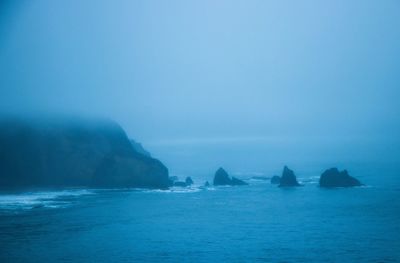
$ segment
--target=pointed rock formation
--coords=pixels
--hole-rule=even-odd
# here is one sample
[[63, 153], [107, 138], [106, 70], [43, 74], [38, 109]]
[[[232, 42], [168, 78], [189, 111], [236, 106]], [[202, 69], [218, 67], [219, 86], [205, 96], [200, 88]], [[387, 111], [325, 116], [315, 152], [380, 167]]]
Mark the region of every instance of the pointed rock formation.
[[247, 185], [247, 183], [241, 180], [234, 177], [231, 178], [227, 172], [222, 168], [219, 168], [216, 172], [214, 178], [213, 184], [216, 185]]
[[222, 167], [218, 169], [215, 174], [213, 184], [216, 185], [229, 185], [231, 184], [231, 180], [227, 172], [226, 172]]
[[192, 177], [186, 177], [186, 178], [185, 182], [187, 186], [189, 186], [193, 184], [194, 183], [192, 179], [190, 178]]
[[300, 186], [293, 171], [286, 166], [285, 166], [281, 177], [279, 187], [287, 187]]

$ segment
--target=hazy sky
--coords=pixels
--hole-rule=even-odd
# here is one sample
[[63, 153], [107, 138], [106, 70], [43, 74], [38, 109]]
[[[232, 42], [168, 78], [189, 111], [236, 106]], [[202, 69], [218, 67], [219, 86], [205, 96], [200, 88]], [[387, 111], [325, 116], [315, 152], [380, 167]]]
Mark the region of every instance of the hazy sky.
[[252, 138], [285, 135], [292, 136], [370, 136], [390, 137], [400, 133], [400, 0], [274, 1], [186, 1], [52, 1], [3, 1], [0, 5], [0, 110], [24, 112], [39, 111], [85, 113], [111, 117], [121, 123], [131, 136], [145, 142], [191, 138]]

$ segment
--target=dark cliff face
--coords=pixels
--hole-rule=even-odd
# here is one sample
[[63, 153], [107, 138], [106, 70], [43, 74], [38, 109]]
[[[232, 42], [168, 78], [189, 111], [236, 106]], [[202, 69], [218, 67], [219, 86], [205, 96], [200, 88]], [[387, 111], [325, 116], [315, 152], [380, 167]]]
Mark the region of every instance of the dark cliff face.
[[321, 175], [320, 180], [319, 182], [321, 187], [349, 187], [360, 186], [362, 185], [360, 181], [353, 177], [349, 175], [347, 171], [346, 170], [340, 171], [336, 168], [332, 168], [327, 170]]
[[106, 120], [85, 120], [81, 119], [49, 120], [25, 120], [13, 118], [0, 120], [0, 187], [4, 188], [17, 187], [77, 186], [100, 187], [131, 187], [164, 188], [168, 187], [168, 170], [160, 161], [143, 155], [135, 151], [122, 128], [114, 122]]
[[150, 152], [149, 152], [143, 147], [141, 143], [139, 143], [132, 139], [130, 139], [130, 141], [135, 151], [139, 153], [148, 157], [152, 157], [151, 156]]
[[281, 177], [279, 187], [287, 187], [300, 186], [295, 175], [293, 171], [286, 166], [285, 166]]

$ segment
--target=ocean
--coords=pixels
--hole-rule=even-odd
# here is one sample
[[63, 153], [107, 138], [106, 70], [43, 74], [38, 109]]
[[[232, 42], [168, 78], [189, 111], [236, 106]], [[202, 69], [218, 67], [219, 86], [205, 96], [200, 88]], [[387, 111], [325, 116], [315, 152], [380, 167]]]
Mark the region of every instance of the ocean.
[[[202, 188], [206, 180], [212, 182], [213, 171], [206, 173], [198, 169], [177, 171], [181, 179], [188, 175], [194, 177], [195, 185], [188, 188], [172, 188], [168, 190], [121, 189], [66, 189], [40, 190], [25, 192], [1, 192], [0, 197], [0, 262], [400, 262], [400, 167], [396, 161], [369, 160], [364, 162], [360, 159], [350, 163], [349, 154], [339, 169], [348, 169], [350, 174], [361, 180], [366, 186], [351, 188], [323, 189], [318, 186], [319, 175], [328, 164], [322, 157], [313, 163], [298, 158], [289, 167], [294, 170], [303, 187], [283, 189], [271, 184], [268, 180], [256, 179], [252, 177], [269, 177], [281, 171], [282, 166], [258, 171], [236, 162], [228, 172], [247, 181], [248, 186]], [[166, 160], [174, 167], [179, 163]], [[210, 151], [201, 151], [200, 156]], [[163, 152], [155, 148], [158, 153]]]

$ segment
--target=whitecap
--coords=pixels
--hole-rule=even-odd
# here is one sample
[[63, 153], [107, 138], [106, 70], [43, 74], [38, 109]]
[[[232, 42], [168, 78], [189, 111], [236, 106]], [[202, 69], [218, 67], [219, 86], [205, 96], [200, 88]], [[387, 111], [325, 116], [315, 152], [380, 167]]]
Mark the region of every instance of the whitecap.
[[158, 189], [144, 190], [141, 192], [152, 193], [193, 193], [198, 192], [204, 190], [204, 188], [202, 187], [172, 187], [168, 189]]
[[67, 189], [69, 190], [53, 191], [46, 191], [28, 192], [12, 194], [0, 194], [0, 210], [24, 210], [42, 208], [58, 208], [65, 207], [71, 204], [73, 200], [80, 196], [94, 194], [93, 192], [86, 189]]
[[298, 178], [298, 181], [302, 184], [317, 184], [319, 181], [319, 176], [313, 176], [309, 177], [306, 177]]

